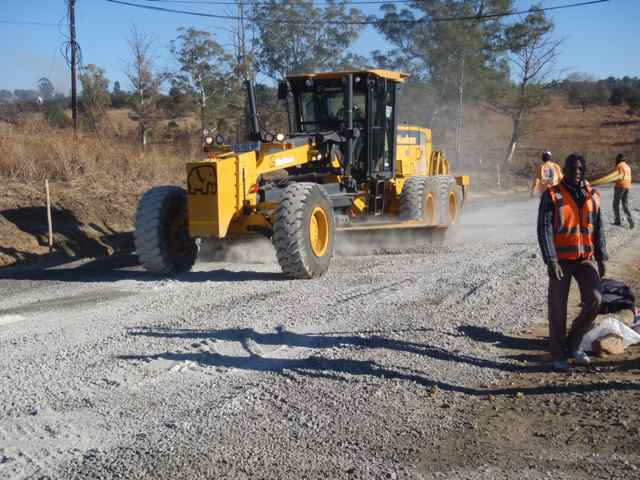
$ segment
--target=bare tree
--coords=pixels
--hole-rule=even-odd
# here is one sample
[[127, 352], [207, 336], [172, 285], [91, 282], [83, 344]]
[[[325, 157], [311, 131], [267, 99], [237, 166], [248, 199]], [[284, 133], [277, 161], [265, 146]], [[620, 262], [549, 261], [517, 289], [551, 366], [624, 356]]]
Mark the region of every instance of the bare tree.
[[159, 91], [164, 78], [163, 74], [156, 72], [154, 62], [154, 41], [151, 35], [140, 33], [135, 25], [132, 25], [128, 42], [132, 59], [126, 66], [125, 73], [131, 83], [133, 90], [131, 101], [132, 113], [131, 118], [138, 122], [140, 143], [144, 149], [148, 140], [148, 134], [158, 120], [157, 100], [159, 96]]
[[543, 84], [555, 68], [555, 62], [559, 54], [559, 48], [563, 40], [553, 38], [554, 24], [539, 7], [532, 7], [529, 14], [520, 22], [513, 25], [506, 30], [505, 36], [509, 47], [511, 63], [516, 67], [517, 84], [512, 92], [506, 96], [508, 105], [512, 120], [512, 134], [505, 159], [506, 163], [511, 163], [519, 140], [524, 134], [524, 121], [528, 112], [547, 101], [548, 96], [543, 88]]

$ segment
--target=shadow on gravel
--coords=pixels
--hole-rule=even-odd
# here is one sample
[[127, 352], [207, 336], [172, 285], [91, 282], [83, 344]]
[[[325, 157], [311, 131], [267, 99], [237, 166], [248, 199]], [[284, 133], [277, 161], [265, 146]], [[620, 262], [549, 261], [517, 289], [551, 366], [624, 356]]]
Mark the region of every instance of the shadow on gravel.
[[545, 339], [515, 337], [506, 335], [501, 332], [497, 332], [483, 327], [468, 325], [464, 325], [457, 328], [461, 334], [473, 340], [494, 345], [495, 347], [514, 350], [533, 351], [545, 351], [547, 348], [547, 343]]
[[255, 354], [249, 345], [249, 340], [268, 345], [283, 345], [314, 348], [351, 347], [372, 348], [383, 348], [420, 354], [435, 358], [512, 371], [537, 372], [548, 370], [541, 367], [522, 367], [483, 360], [468, 356], [462, 356], [445, 350], [416, 343], [378, 337], [365, 337], [349, 336], [329, 337], [321, 335], [302, 335], [284, 331], [272, 334], [261, 334], [249, 329], [232, 329], [215, 331], [143, 329], [128, 332], [132, 335], [173, 338], [235, 340], [242, 343], [249, 354], [248, 356], [233, 356], [210, 352], [197, 351], [184, 353], [168, 352], [151, 355], [125, 355], [116, 357], [122, 360], [136, 362], [148, 362], [160, 359], [177, 363], [192, 362], [206, 368], [218, 368], [270, 372], [286, 376], [292, 373], [313, 378], [324, 378], [337, 381], [350, 381], [344, 375], [375, 377], [412, 382], [425, 387], [474, 396], [501, 396], [563, 394], [569, 394], [616, 390], [623, 391], [640, 391], [640, 384], [614, 381], [592, 384], [562, 384], [542, 385], [531, 388], [473, 388], [432, 380], [419, 371], [395, 366], [389, 367], [372, 360], [335, 359], [314, 355], [304, 358], [281, 358], [265, 357]]
[[[167, 352], [153, 355], [129, 355], [117, 357], [124, 360], [146, 362], [161, 359], [177, 362], [193, 362], [205, 367], [231, 368], [258, 371], [268, 371], [283, 374], [290, 370], [312, 377], [329, 377], [338, 380], [346, 380], [339, 374], [367, 375], [415, 382], [428, 387], [436, 386], [440, 389], [474, 395], [514, 395], [522, 389], [477, 389], [437, 382], [426, 377], [421, 371], [399, 367], [389, 368], [375, 361], [324, 358], [316, 355], [301, 359], [272, 358], [256, 353], [260, 346], [286, 347], [300, 347], [316, 349], [350, 348], [367, 349], [384, 349], [410, 353], [433, 359], [458, 363], [464, 363], [479, 367], [511, 372], [530, 373], [548, 371], [547, 365], [518, 365], [507, 362], [498, 362], [466, 355], [429, 345], [377, 336], [339, 335], [317, 333], [301, 334], [280, 329], [273, 333], [260, 333], [250, 329], [200, 330], [153, 328], [130, 329], [129, 335], [162, 338], [181, 338], [192, 342], [196, 340], [235, 341], [242, 345], [248, 356], [232, 356], [198, 350], [184, 353]], [[526, 393], [550, 393], [547, 387], [529, 389]], [[193, 349], [201, 346], [192, 344]]]
[[[166, 279], [140, 269], [138, 259], [135, 254], [128, 254], [96, 259], [75, 267], [64, 267], [65, 264], [78, 262], [79, 258], [61, 260], [49, 265], [48, 268], [30, 266], [11, 267], [0, 270], [0, 279], [46, 281], [79, 282], [88, 283], [113, 282], [122, 280], [151, 281], [155, 282]], [[190, 272], [170, 278], [174, 282], [207, 282], [272, 281], [289, 280], [282, 273], [270, 272], [232, 271], [223, 269], [208, 271]]]

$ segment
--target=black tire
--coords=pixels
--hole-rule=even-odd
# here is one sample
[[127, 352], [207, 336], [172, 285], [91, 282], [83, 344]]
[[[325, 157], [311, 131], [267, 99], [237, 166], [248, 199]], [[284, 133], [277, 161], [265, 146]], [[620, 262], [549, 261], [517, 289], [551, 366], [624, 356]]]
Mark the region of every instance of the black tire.
[[153, 187], [145, 193], [138, 204], [134, 236], [134, 241], [137, 254], [141, 263], [146, 270], [159, 275], [168, 276], [189, 271], [194, 265], [198, 252], [198, 246], [195, 240], [189, 237], [187, 221], [187, 194], [183, 188], [172, 186]]
[[421, 176], [414, 176], [407, 179], [404, 184], [400, 197], [399, 218], [402, 220], [412, 220], [423, 221], [429, 224], [436, 224], [438, 220], [439, 203], [437, 184], [433, 177]]
[[[286, 275], [294, 278], [305, 279], [319, 277], [327, 271], [334, 251], [335, 235], [335, 223], [332, 206], [329, 198], [324, 189], [315, 183], [305, 183], [301, 182], [290, 184], [284, 191], [276, 212], [273, 232], [273, 242], [279, 264]], [[325, 247], [319, 257], [312, 248], [311, 231], [312, 214], [319, 215], [326, 220], [324, 241], [322, 243]], [[315, 210], [320, 208], [322, 212]]]
[[433, 178], [437, 185], [439, 213], [438, 224], [448, 226], [457, 223], [460, 215], [460, 192], [454, 176], [434, 176]]

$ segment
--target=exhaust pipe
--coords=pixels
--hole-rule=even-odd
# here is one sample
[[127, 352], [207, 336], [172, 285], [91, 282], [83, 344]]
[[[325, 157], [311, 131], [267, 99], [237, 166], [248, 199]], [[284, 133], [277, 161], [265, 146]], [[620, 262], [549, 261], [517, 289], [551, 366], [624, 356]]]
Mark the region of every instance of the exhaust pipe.
[[257, 111], [256, 104], [255, 89], [254, 84], [250, 80], [246, 80], [245, 83], [247, 90], [249, 105], [249, 111], [251, 123], [251, 131], [249, 137], [250, 140], [256, 142], [260, 142], [262, 139], [259, 123], [259, 117]]
[[350, 175], [351, 167], [353, 160], [354, 143], [353, 126], [353, 74], [348, 74], [343, 78], [344, 88], [344, 98], [343, 105], [345, 113], [346, 133], [347, 140], [346, 141], [346, 146], [344, 154], [345, 161], [344, 163], [346, 176]]

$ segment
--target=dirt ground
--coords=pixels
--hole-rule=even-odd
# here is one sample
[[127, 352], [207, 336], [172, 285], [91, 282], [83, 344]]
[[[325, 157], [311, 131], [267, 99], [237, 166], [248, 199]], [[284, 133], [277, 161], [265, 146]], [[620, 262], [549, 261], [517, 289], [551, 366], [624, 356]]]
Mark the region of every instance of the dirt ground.
[[132, 249], [131, 229], [139, 196], [146, 186], [139, 185], [134, 182], [114, 188], [95, 182], [88, 184], [82, 181], [61, 183], [52, 182], [50, 188], [52, 203], [53, 237], [55, 254], [53, 258], [49, 257], [45, 186], [24, 184], [6, 179], [3, 183], [3, 190], [0, 202], [0, 267], [27, 262], [35, 262], [75, 256], [89, 257], [104, 256]]
[[[512, 374], [502, 381], [477, 391], [458, 411], [448, 413], [465, 417], [464, 429], [434, 440], [420, 453], [419, 462], [423, 473], [450, 471], [458, 473], [475, 469], [488, 474], [487, 478], [530, 478], [512, 476], [507, 472], [526, 471], [531, 465], [548, 464], [548, 476], [558, 478], [640, 478], [640, 345], [631, 346], [624, 354], [593, 358], [590, 367], [572, 367], [569, 373], [557, 373], [539, 369], [551, 359], [546, 352], [547, 324], [541, 321], [528, 331], [504, 335], [496, 332], [490, 339], [485, 335], [484, 340], [504, 347], [504, 356], [520, 360], [524, 371]], [[640, 292], [640, 258], [636, 243], [623, 252], [618, 252], [608, 266], [607, 276], [621, 280], [631, 286], [634, 292]], [[579, 294], [574, 287], [569, 300], [569, 320], [578, 313]], [[627, 322], [633, 317], [630, 311], [612, 315]], [[597, 321], [607, 317], [603, 314]]]

